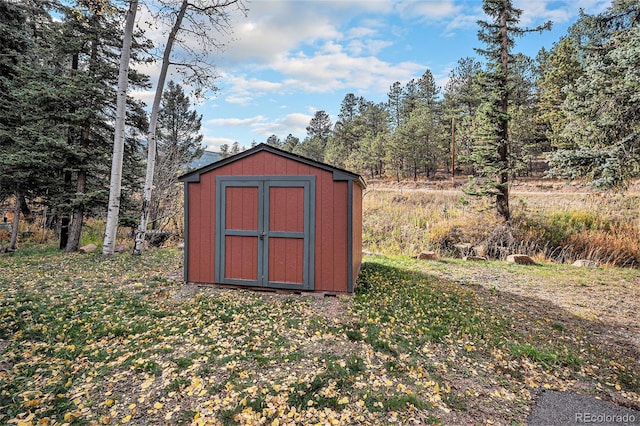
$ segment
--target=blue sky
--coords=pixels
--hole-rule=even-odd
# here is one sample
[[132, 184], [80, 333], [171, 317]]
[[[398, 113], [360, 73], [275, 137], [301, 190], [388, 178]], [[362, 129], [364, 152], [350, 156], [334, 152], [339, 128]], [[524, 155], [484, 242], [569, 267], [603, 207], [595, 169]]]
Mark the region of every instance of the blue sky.
[[[217, 150], [222, 143], [231, 144], [236, 141], [248, 148], [252, 142], [264, 142], [270, 134], [275, 134], [283, 140], [290, 132], [302, 140], [306, 135], [306, 127], [317, 110], [326, 110], [334, 123], [344, 96], [349, 92], [376, 102], [385, 101], [389, 87], [396, 81], [405, 83], [430, 69], [438, 84], [443, 87], [451, 70], [461, 57], [476, 56], [473, 47], [482, 47], [477, 39], [477, 19], [485, 19], [481, 0], [419, 0], [413, 1], [365, 0], [255, 0], [246, 3], [249, 9], [247, 17], [236, 15], [233, 22], [233, 40], [228, 41], [225, 51], [216, 53], [214, 58], [219, 76], [217, 93], [194, 108], [202, 115], [204, 142], [208, 150]], [[581, 8], [587, 13], [599, 13], [611, 4], [611, 0], [514, 0], [514, 5], [523, 10], [521, 26], [534, 27], [549, 20], [555, 22], [552, 31], [528, 34], [518, 40], [514, 51], [535, 56], [541, 47], [550, 48], [577, 18]], [[137, 93], [149, 104], [153, 93]]]

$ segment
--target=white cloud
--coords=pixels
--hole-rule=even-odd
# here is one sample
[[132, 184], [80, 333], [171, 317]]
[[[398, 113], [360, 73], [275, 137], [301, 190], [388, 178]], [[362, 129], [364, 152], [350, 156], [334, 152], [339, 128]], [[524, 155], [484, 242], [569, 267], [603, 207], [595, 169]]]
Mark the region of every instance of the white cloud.
[[252, 132], [263, 137], [264, 140], [271, 135], [274, 134], [283, 140], [290, 133], [299, 137], [303, 137], [306, 133], [306, 128], [313, 116], [300, 113], [293, 113], [275, 119], [271, 121], [265, 121], [252, 125]]
[[458, 5], [456, 5], [454, 0], [432, 0], [430, 1], [403, 1], [397, 4], [396, 9], [400, 15], [406, 18], [413, 18], [418, 17], [422, 20], [426, 20], [430, 21], [437, 20], [442, 20], [455, 17], [461, 11], [462, 7]]
[[395, 64], [381, 60], [374, 56], [352, 56], [336, 43], [328, 42], [319, 53], [312, 57], [300, 56], [287, 57], [272, 65], [273, 69], [288, 77], [284, 86], [299, 88], [311, 93], [331, 92], [345, 89], [378, 91], [387, 89], [394, 80], [402, 81], [407, 80], [426, 69], [425, 65], [412, 62], [404, 62]]
[[482, 12], [482, 5], [479, 3], [473, 3], [471, 7], [468, 5], [464, 9], [460, 9], [460, 13], [454, 16], [447, 24], [444, 31], [444, 36], [453, 36], [457, 30], [462, 30], [477, 29], [477, 21], [480, 20], [486, 19], [486, 15]]
[[582, 0], [578, 2], [574, 0], [566, 0], [562, 1], [552, 0], [514, 0], [514, 7], [522, 10], [523, 12], [519, 23], [523, 26], [536, 26], [550, 20], [556, 23], [565, 23], [570, 21], [578, 16], [580, 9], [584, 10], [587, 14], [603, 12], [612, 2], [609, 0]]
[[222, 144], [232, 145], [235, 141], [234, 139], [218, 137], [214, 137], [205, 135], [203, 138], [203, 145], [205, 148], [205, 150], [212, 151], [219, 151]]
[[267, 2], [252, 2], [249, 6], [250, 10], [247, 18], [237, 18], [234, 27], [234, 33], [222, 58], [224, 65], [243, 64], [248, 61], [258, 64], [266, 64], [271, 62], [280, 55], [296, 48], [302, 43], [312, 43], [318, 40], [323, 40], [340, 37], [340, 33], [329, 15], [318, 10], [318, 5], [314, 2], [280, 1], [271, 1]]
[[128, 94], [135, 99], [136, 99], [143, 101], [148, 107], [152, 104], [155, 94], [155, 90], [150, 90], [140, 89], [138, 90], [130, 90], [129, 89]]
[[226, 88], [223, 93], [225, 94], [225, 101], [232, 104], [244, 105], [248, 105], [255, 99], [266, 95], [270, 93], [278, 93], [282, 91], [284, 83], [257, 79], [254, 77], [250, 78], [240, 75], [233, 75], [225, 74], [223, 78]]
[[349, 53], [356, 56], [367, 55], [375, 55], [381, 52], [385, 48], [390, 46], [394, 43], [384, 40], [352, 40], [347, 44], [346, 49]]
[[206, 120], [206, 124], [218, 126], [248, 126], [263, 122], [266, 118], [259, 114], [258, 116], [246, 118], [217, 118]]
[[[266, 140], [268, 136], [275, 134], [284, 139], [290, 133], [300, 136], [306, 134], [306, 129], [313, 115], [301, 113], [292, 113], [271, 119], [258, 115], [253, 117], [241, 118], [234, 117], [226, 118], [217, 118], [206, 120], [206, 128], [202, 128], [205, 134], [204, 141], [207, 146], [224, 143], [232, 143], [235, 141], [228, 138], [205, 136], [212, 133], [218, 132], [223, 128], [243, 128], [256, 135], [255, 140], [260, 141]], [[249, 143], [252, 141], [238, 141], [241, 143]]]

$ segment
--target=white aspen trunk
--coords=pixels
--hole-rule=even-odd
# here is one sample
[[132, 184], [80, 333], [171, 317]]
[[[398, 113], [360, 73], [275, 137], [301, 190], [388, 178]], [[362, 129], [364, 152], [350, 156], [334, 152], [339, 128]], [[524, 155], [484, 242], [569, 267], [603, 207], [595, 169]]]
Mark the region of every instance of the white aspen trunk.
[[178, 31], [181, 27], [184, 16], [189, 5], [188, 0], [183, 0], [182, 4], [167, 40], [163, 55], [162, 63], [152, 107], [148, 133], [148, 150], [145, 183], [143, 195], [142, 211], [138, 229], [136, 233], [135, 246], [133, 252], [134, 255], [141, 255], [144, 248], [145, 237], [147, 226], [152, 194], [157, 147], [156, 140], [156, 132], [159, 110], [168, 69], [170, 62], [171, 51]]
[[125, 133], [126, 105], [128, 82], [128, 76], [132, 39], [133, 28], [138, 7], [138, 0], [131, 0], [129, 6], [126, 17], [125, 28], [120, 63], [117, 96], [116, 116], [114, 142], [112, 162], [108, 211], [103, 248], [103, 255], [113, 255], [116, 241], [119, 215], [121, 191], [122, 169], [124, 151]]

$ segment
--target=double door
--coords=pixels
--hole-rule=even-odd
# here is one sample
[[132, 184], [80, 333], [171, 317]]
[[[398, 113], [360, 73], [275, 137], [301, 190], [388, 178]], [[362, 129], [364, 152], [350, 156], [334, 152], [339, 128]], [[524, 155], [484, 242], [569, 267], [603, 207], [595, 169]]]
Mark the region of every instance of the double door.
[[308, 290], [314, 290], [313, 277], [315, 206], [315, 176], [225, 177], [220, 175], [216, 181], [217, 200], [216, 223], [216, 245], [215, 274], [217, 283], [263, 287]]

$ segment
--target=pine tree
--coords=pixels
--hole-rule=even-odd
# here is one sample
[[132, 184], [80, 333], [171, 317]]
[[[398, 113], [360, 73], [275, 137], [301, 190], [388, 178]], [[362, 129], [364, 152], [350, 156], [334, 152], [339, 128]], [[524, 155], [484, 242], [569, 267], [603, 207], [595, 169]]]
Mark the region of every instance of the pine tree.
[[364, 105], [364, 99], [357, 97], [352, 93], [348, 93], [343, 99], [338, 117], [338, 120], [334, 126], [332, 134], [328, 141], [325, 154], [325, 162], [343, 168], [350, 154], [358, 148], [361, 140], [364, 136], [366, 131], [360, 111]]
[[578, 44], [573, 37], [565, 36], [558, 41], [548, 53], [543, 51], [540, 55], [540, 77], [538, 83], [540, 90], [538, 106], [540, 113], [537, 119], [544, 128], [551, 145], [557, 148], [567, 148], [572, 142], [563, 138], [562, 133], [567, 123], [567, 114], [563, 107], [567, 94], [566, 88], [572, 87], [583, 72], [582, 66], [578, 57]]
[[315, 113], [306, 129], [307, 131], [307, 137], [300, 144], [295, 147], [293, 152], [320, 162], [324, 161], [325, 153], [327, 142], [331, 134], [332, 124], [330, 117], [323, 109]]
[[0, 200], [13, 195], [15, 203], [13, 230], [8, 249], [16, 250], [18, 225], [21, 211], [27, 210], [25, 201], [46, 195], [47, 188], [55, 188], [55, 182], [51, 179], [61, 168], [67, 152], [64, 148], [65, 131], [58, 123], [58, 98], [54, 82], [58, 79], [51, 70], [43, 68], [50, 57], [48, 53], [51, 31], [54, 24], [50, 19], [45, 3], [26, 1], [20, 3], [0, 2], [0, 14], [3, 18], [0, 25], [0, 111]]
[[593, 186], [600, 189], [615, 189], [624, 188], [632, 178], [640, 175], [640, 111], [638, 107], [640, 83], [640, 12], [636, 1], [619, 0], [603, 13], [595, 16], [583, 16], [571, 30], [579, 32], [582, 45], [577, 54], [584, 71], [576, 80], [565, 88], [567, 94], [563, 111], [566, 115], [566, 123], [561, 134], [561, 139], [570, 142], [551, 156], [551, 175], [573, 179], [585, 179]]
[[480, 109], [479, 116], [482, 125], [477, 138], [480, 144], [472, 155], [478, 171], [484, 179], [481, 183], [481, 190], [474, 193], [495, 196], [495, 204], [498, 215], [506, 221], [510, 220], [509, 195], [509, 182], [512, 171], [511, 154], [511, 142], [509, 138], [509, 103], [513, 96], [514, 89], [513, 82], [514, 72], [510, 66], [513, 62], [512, 49], [514, 45], [514, 37], [521, 36], [528, 32], [550, 29], [551, 22], [533, 29], [523, 29], [517, 26], [522, 11], [513, 7], [511, 0], [483, 0], [483, 11], [493, 20], [489, 21], [478, 21], [480, 28], [477, 38], [488, 47], [475, 50], [488, 59], [488, 70], [482, 74], [481, 84], [484, 89], [484, 102]]
[[[81, 7], [67, 9], [65, 18], [62, 22], [62, 31], [58, 54], [67, 66], [66, 72], [62, 73], [63, 85], [59, 94], [69, 107], [60, 109], [64, 112], [63, 122], [68, 126], [67, 142], [69, 154], [65, 159], [65, 181], [71, 181], [70, 192], [62, 197], [61, 210], [70, 210], [71, 222], [65, 251], [74, 251], [79, 247], [85, 211], [96, 206], [104, 206], [107, 196], [105, 189], [113, 135], [112, 123], [115, 113], [115, 92], [113, 83], [117, 78], [119, 66], [118, 50], [121, 46], [122, 32], [120, 26], [119, 11], [112, 9], [109, 1], [88, 2]], [[146, 126], [146, 120], [135, 117], [135, 113], [139, 114], [143, 112], [141, 108], [134, 106], [130, 109], [130, 116], [141, 126]], [[137, 85], [146, 83], [144, 78], [133, 72], [130, 76]]]
[[[444, 93], [444, 98], [441, 104], [444, 124], [450, 134], [453, 126], [455, 145], [456, 165], [467, 164], [472, 164], [470, 160], [475, 142], [475, 117], [481, 102], [480, 97], [481, 90], [478, 79], [481, 68], [481, 63], [473, 58], [467, 57], [459, 60], [456, 66], [451, 72]], [[451, 155], [450, 148], [447, 153]]]

